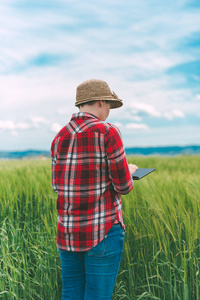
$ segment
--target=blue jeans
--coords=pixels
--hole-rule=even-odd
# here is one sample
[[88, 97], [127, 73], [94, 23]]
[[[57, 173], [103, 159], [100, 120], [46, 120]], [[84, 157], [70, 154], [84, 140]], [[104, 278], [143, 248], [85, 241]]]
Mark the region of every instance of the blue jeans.
[[71, 300], [111, 300], [115, 283], [119, 268], [124, 244], [124, 237], [125, 233], [124, 230], [120, 224], [114, 224], [111, 228], [106, 237], [97, 245], [88, 251], [82, 252], [71, 252], [59, 249], [61, 261], [62, 275], [62, 283], [63, 287], [62, 294], [62, 300], [70, 299]]

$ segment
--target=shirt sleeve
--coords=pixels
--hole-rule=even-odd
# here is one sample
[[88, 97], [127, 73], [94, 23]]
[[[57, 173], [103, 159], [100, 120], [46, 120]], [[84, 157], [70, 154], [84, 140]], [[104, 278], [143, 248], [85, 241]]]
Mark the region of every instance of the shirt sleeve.
[[106, 142], [107, 155], [109, 172], [109, 176], [112, 181], [114, 188], [118, 193], [123, 195], [127, 194], [133, 189], [133, 185], [134, 185], [132, 177], [130, 173], [127, 161], [123, 144], [121, 134], [118, 128], [112, 125], [112, 126], [107, 133], [105, 142]]
[[58, 142], [55, 138], [53, 142], [52, 141], [51, 149], [51, 153], [52, 169], [52, 177], [51, 179], [52, 183], [52, 187], [55, 193], [56, 191], [57, 193], [56, 178], [56, 171], [57, 155]]

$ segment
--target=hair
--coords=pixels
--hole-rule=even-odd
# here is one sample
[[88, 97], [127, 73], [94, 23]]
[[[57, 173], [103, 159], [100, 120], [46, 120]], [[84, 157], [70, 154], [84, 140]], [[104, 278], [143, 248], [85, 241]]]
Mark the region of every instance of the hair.
[[[94, 101], [89, 101], [81, 104], [79, 105], [78, 106], [79, 110], [82, 106], [83, 108], [85, 104], [86, 106], [86, 104], [90, 106], [94, 105], [97, 101], [100, 101], [98, 100], [92, 100]], [[109, 100], [101, 100], [104, 101], [107, 103], [109, 103]]]

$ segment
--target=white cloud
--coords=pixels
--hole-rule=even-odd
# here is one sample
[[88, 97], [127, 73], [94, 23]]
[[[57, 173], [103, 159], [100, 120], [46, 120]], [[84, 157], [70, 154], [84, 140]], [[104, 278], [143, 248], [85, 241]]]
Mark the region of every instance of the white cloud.
[[198, 94], [197, 96], [196, 94], [196, 99], [199, 100], [200, 100], [200, 94]]
[[[75, 91], [78, 84], [86, 79], [97, 78], [106, 80], [110, 86], [124, 101], [122, 109], [112, 111], [109, 118], [123, 129], [128, 131], [125, 123], [129, 122], [130, 129], [145, 129], [147, 125], [141, 123], [144, 115], [151, 116], [148, 120], [149, 132], [153, 134], [151, 119], [158, 118], [161, 125], [163, 117], [171, 120], [178, 118], [185, 118], [189, 115], [199, 115], [200, 107], [200, 95], [196, 95], [196, 89], [189, 85], [181, 88], [186, 82], [184, 74], [176, 75], [166, 75], [166, 71], [171, 67], [198, 59], [198, 46], [188, 51], [183, 46], [200, 31], [199, 10], [186, 7], [187, 1], [178, 1], [160, 2], [156, 0], [135, 2], [116, 0], [98, 2], [87, 1], [83, 2], [58, 0], [56, 4], [50, 1], [46, 7], [39, 1], [17, 1], [13, 6], [13, 1], [9, 0], [0, 5], [1, 17], [0, 40], [4, 41], [0, 45], [0, 58], [1, 66], [0, 87], [1, 114], [7, 116], [7, 121], [0, 121], [0, 130], [10, 130], [15, 136], [19, 129], [24, 132], [34, 126], [40, 139], [45, 139], [48, 145], [48, 139], [40, 129], [42, 125], [52, 124], [51, 128], [55, 133], [62, 127], [60, 123], [66, 123], [71, 116], [77, 109], [73, 106], [75, 101]], [[54, 55], [61, 58], [55, 66], [44, 66], [34, 65], [33, 61], [44, 54]], [[13, 120], [22, 120], [19, 123]], [[48, 126], [43, 126], [46, 131]], [[25, 122], [28, 117], [29, 123]]]
[[21, 123], [16, 123], [15, 127], [16, 126], [15, 128], [18, 129], [29, 129], [30, 127], [30, 125], [26, 123], [20, 122]]
[[13, 122], [15, 121], [9, 120], [0, 120], [0, 129], [7, 130], [23, 129], [29, 129], [30, 127], [30, 125], [26, 123], [21, 122], [17, 123]]
[[173, 110], [172, 112], [175, 117], [184, 118], [185, 116], [183, 112], [179, 110]]
[[153, 117], [159, 117], [161, 116], [160, 112], [159, 112], [151, 105], [144, 103], [139, 102], [135, 102], [130, 105], [130, 106], [132, 110], [132, 112], [136, 114], [142, 112], [143, 112]]
[[173, 120], [175, 118], [183, 118], [185, 117], [184, 113], [180, 110], [171, 110], [173, 111], [164, 113], [164, 117], [170, 120]]
[[139, 122], [143, 119], [142, 118], [138, 116], [132, 116], [132, 120]]
[[41, 123], [48, 124], [49, 122], [46, 118], [39, 116], [34, 116], [36, 117], [31, 117], [31, 120], [35, 123]]
[[[71, 118], [72, 114], [78, 109], [75, 106], [75, 99], [73, 99], [74, 98], [72, 95], [71, 99], [72, 98], [72, 102], [71, 100], [72, 103], [70, 103], [67, 105], [62, 106], [62, 107], [57, 110], [58, 114], [62, 116], [66, 116], [67, 118]], [[68, 95], [69, 91], [66, 96], [67, 97], [69, 97], [69, 93]]]
[[113, 123], [116, 127], [121, 128], [123, 127], [123, 124], [121, 122], [115, 121], [117, 122], [113, 122]]
[[16, 136], [20, 135], [19, 134], [19, 132], [17, 131], [11, 131], [11, 135]]
[[137, 123], [128, 123], [126, 126], [127, 129], [139, 130], [143, 129], [141, 130], [147, 130], [148, 128], [149, 127], [145, 124], [143, 124], [139, 123], [141, 124]]
[[190, 145], [199, 145], [200, 135], [200, 133], [199, 126], [189, 126], [177, 127], [177, 128], [173, 126], [172, 127], [168, 126], [170, 127], [159, 127], [144, 131], [140, 131], [140, 135], [138, 132], [133, 130], [129, 136], [127, 135], [128, 138], [122, 140], [124, 140], [125, 147], [142, 146], [144, 147], [149, 146], [168, 146], [183, 145], [181, 146]]
[[46, 119], [46, 118], [39, 116], [33, 116], [35, 117], [31, 117], [31, 121], [33, 122], [33, 126], [38, 128], [38, 126], [39, 128], [41, 124], [49, 124], [49, 120]]
[[62, 129], [62, 125], [58, 123], [53, 123], [51, 126], [51, 131], [57, 133]]
[[0, 120], [0, 128], [3, 129], [8, 129], [12, 130], [15, 129], [15, 125], [13, 121], [9, 120], [3, 120], [5, 121]]

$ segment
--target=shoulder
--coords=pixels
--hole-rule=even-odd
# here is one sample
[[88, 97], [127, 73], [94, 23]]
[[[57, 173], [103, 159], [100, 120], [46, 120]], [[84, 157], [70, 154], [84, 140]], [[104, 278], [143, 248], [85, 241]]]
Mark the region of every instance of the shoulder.
[[92, 120], [92, 123], [90, 120], [90, 126], [88, 126], [88, 129], [91, 131], [98, 131], [98, 132], [106, 135], [110, 129], [112, 125], [103, 121], [102, 121], [98, 119], [94, 120]]
[[107, 134], [110, 135], [114, 135], [119, 137], [120, 139], [121, 137], [121, 133], [118, 127], [113, 124], [107, 123], [108, 127], [108, 129]]
[[107, 133], [111, 132], [112, 133], [116, 133], [121, 134], [119, 129], [113, 124], [109, 123], [99, 120], [98, 119], [95, 123], [95, 125], [99, 127], [100, 128], [101, 128]]
[[57, 144], [60, 139], [65, 137], [68, 133], [67, 128], [66, 130], [66, 126], [64, 126], [55, 136], [52, 142], [52, 145]]
[[117, 126], [116, 126], [112, 124], [106, 123], [108, 124], [108, 128], [107, 132], [105, 136], [105, 142], [108, 148], [110, 147], [112, 150], [113, 152], [113, 150], [118, 148], [119, 150], [123, 144], [121, 133]]

